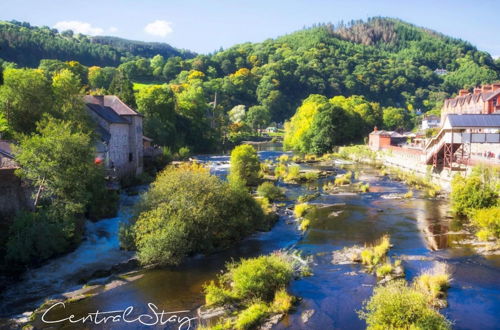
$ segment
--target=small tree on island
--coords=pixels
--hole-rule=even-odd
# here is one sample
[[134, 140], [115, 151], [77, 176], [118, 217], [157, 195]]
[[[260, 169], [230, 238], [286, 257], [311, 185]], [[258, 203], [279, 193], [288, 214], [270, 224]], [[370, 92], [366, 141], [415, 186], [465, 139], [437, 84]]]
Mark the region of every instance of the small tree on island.
[[233, 185], [244, 186], [252, 186], [257, 185], [259, 177], [260, 164], [257, 152], [253, 146], [249, 145], [242, 145], [235, 147], [231, 153], [230, 162], [230, 172], [227, 180]]

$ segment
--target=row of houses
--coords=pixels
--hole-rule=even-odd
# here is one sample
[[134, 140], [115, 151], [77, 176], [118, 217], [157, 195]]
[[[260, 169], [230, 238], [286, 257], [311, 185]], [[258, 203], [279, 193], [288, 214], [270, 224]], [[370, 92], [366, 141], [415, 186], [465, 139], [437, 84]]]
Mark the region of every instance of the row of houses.
[[[430, 165], [438, 169], [461, 170], [465, 167], [480, 163], [485, 163], [500, 166], [500, 83], [475, 88], [471, 91], [467, 90], [460, 90], [457, 96], [445, 101], [441, 111], [441, 118], [434, 116], [427, 116], [422, 119], [421, 131], [414, 133], [400, 133], [392, 131], [379, 131], [376, 127], [369, 137], [369, 145], [372, 150], [389, 150], [393, 153], [405, 156], [411, 156], [414, 160], [423, 164]], [[427, 137], [425, 131], [430, 128], [439, 128], [438, 133], [432, 137]]]

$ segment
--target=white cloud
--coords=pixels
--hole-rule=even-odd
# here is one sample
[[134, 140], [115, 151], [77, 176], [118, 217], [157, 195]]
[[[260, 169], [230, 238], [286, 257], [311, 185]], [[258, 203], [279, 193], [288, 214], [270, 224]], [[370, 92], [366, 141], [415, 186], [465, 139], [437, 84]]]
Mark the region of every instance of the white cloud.
[[165, 37], [169, 34], [173, 32], [172, 25], [172, 23], [162, 20], [157, 20], [155, 21], [150, 23], [145, 26], [144, 31], [149, 34], [156, 36]]
[[71, 30], [73, 30], [73, 32], [78, 33], [90, 35], [101, 35], [104, 33], [104, 29], [97, 27], [93, 27], [90, 23], [78, 21], [60, 21], [55, 24], [54, 27], [60, 31]]

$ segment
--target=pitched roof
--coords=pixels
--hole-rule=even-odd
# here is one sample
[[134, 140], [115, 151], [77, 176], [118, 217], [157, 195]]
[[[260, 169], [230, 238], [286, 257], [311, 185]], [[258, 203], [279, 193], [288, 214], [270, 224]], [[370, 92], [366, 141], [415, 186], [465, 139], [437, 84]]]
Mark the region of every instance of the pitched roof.
[[469, 94], [445, 100], [445, 105], [448, 106], [456, 107], [458, 104], [463, 105], [464, 103], [468, 103], [472, 102], [476, 103], [482, 100], [483, 102], [488, 101], [497, 96], [500, 95], [500, 89], [495, 90], [474, 94]]
[[123, 118], [118, 114], [110, 107], [106, 106], [102, 106], [98, 104], [88, 103], [86, 103], [86, 106], [98, 115], [105, 120], [110, 123], [125, 124], [129, 124], [129, 122], [124, 118]]
[[118, 115], [127, 116], [142, 116], [142, 115], [127, 105], [116, 96], [114, 95], [88, 95], [84, 96], [84, 103], [89, 103], [107, 106], [112, 108]]
[[11, 143], [8, 141], [2, 140], [4, 141], [0, 141], [0, 154], [5, 157], [9, 158], [14, 159], [11, 148]]
[[474, 128], [500, 128], [500, 114], [449, 114], [446, 119], [449, 123], [452, 128], [465, 128], [469, 127]]

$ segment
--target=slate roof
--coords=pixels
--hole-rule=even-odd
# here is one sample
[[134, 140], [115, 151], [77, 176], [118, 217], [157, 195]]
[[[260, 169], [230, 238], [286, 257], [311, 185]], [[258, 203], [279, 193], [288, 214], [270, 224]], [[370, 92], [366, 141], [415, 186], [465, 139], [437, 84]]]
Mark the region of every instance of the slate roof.
[[118, 114], [110, 107], [106, 106], [102, 106], [97, 104], [90, 103], [86, 103], [86, 106], [94, 112], [105, 120], [110, 123], [125, 124], [129, 124], [129, 122], [124, 118], [123, 118]]
[[486, 128], [500, 128], [500, 114], [448, 114], [447, 119], [451, 127], [463, 127]]
[[0, 141], [0, 154], [5, 157], [12, 159], [14, 159], [14, 157], [12, 154], [11, 147], [11, 143], [8, 141]]
[[500, 89], [499, 89], [491, 91], [483, 92], [475, 94], [469, 94], [461, 96], [458, 96], [454, 98], [445, 100], [445, 104], [446, 106], [450, 105], [455, 108], [458, 104], [463, 105], [464, 103], [468, 103], [472, 102], [476, 103], [480, 100], [484, 101], [488, 101], [493, 98], [499, 95], [500, 95]]

